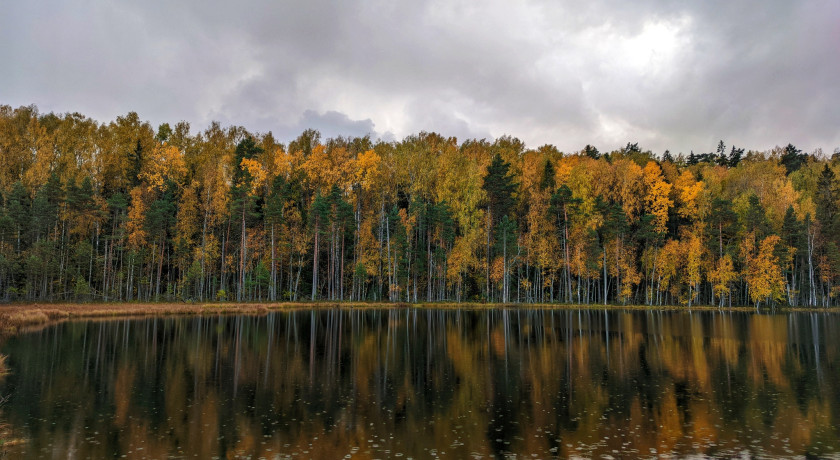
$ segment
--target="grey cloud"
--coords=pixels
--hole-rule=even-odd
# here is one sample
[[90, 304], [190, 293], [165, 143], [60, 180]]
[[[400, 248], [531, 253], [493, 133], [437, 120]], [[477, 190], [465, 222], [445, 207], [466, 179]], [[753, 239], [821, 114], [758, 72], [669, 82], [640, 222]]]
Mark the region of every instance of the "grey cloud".
[[[134, 109], [154, 123], [188, 120], [196, 127], [216, 120], [282, 136], [296, 136], [302, 128], [317, 128], [326, 136], [377, 134], [397, 138], [424, 130], [463, 138], [516, 135], [533, 147], [549, 142], [568, 152], [591, 142], [606, 151], [632, 141], [657, 151], [713, 150], [718, 138], [744, 147], [761, 149], [791, 142], [808, 150], [819, 147], [829, 151], [840, 144], [840, 113], [832, 101], [840, 100], [840, 61], [836, 58], [840, 4], [829, 0], [806, 2], [759, 1], [737, 2], [623, 1], [561, 2], [535, 0], [521, 3], [426, 0], [407, 2], [373, 1], [229, 2], [195, 0], [122, 3], [94, 0], [82, 2], [36, 0], [14, 3], [0, 19], [0, 42], [14, 45], [0, 47], [0, 103], [17, 105], [35, 103], [44, 111], [79, 111], [104, 121]], [[664, 38], [633, 44], [649, 26], [660, 24], [677, 31], [671, 56], [658, 52]]]
[[[285, 118], [279, 118], [274, 116], [252, 117], [254, 126], [264, 126], [269, 128], [255, 131], [263, 133], [271, 131], [275, 138], [282, 142], [288, 142], [294, 139], [307, 129], [313, 128], [320, 132], [323, 139], [338, 137], [360, 137], [369, 136], [373, 139], [393, 140], [393, 134], [389, 132], [379, 135], [375, 129], [374, 122], [370, 119], [355, 120], [340, 112], [334, 111], [329, 111], [322, 113], [312, 110], [306, 110], [297, 117]], [[235, 119], [229, 119], [220, 113], [218, 118], [223, 124], [230, 125], [236, 124]], [[254, 131], [251, 127], [246, 125], [245, 128]]]
[[[840, 71], [840, 64], [834, 57], [837, 40], [830, 37], [840, 15], [837, 4], [819, 3], [806, 5], [792, 2], [770, 2], [759, 5], [740, 2], [691, 3], [692, 9], [680, 12], [692, 18], [690, 30], [691, 45], [674, 76], [659, 89], [637, 93], [639, 103], [646, 102], [651, 108], [641, 111], [641, 125], [660, 134], [663, 144], [677, 150], [711, 150], [720, 138], [751, 148], [766, 148], [791, 142], [808, 149], [839, 143], [840, 139], [834, 127], [840, 120], [840, 113], [825, 104], [825, 100], [837, 100], [838, 86], [827, 82]], [[623, 117], [630, 119], [634, 110], [630, 106], [615, 109]]]
[[325, 138], [341, 136], [360, 137], [371, 135], [374, 139], [376, 136], [372, 119], [356, 120], [352, 120], [345, 114], [334, 111], [330, 111], [323, 113], [318, 113], [311, 110], [306, 110], [298, 122], [298, 126], [290, 133], [298, 134], [308, 127], [317, 126]]

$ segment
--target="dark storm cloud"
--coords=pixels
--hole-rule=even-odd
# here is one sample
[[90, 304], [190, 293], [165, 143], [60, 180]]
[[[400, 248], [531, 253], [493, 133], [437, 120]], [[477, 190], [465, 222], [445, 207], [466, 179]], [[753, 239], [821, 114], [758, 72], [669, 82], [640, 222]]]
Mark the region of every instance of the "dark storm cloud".
[[840, 145], [839, 88], [840, 4], [832, 1], [796, 2], [539, 2], [412, 1], [280, 2], [257, 0], [243, 2], [171, 1], [120, 2], [97, 0], [82, 2], [36, 0], [12, 4], [0, 19], [0, 103], [16, 105], [35, 103], [44, 111], [79, 111], [104, 121], [133, 109], [154, 123], [188, 120], [198, 127], [216, 120], [289, 139], [308, 126], [321, 130], [325, 136], [369, 134], [390, 139], [425, 130], [463, 138], [516, 135], [533, 147], [550, 142], [569, 152], [591, 142], [605, 151], [633, 141], [656, 151], [712, 151], [718, 139], [747, 148], [763, 149], [790, 142], [809, 151], [820, 146], [828, 152]]

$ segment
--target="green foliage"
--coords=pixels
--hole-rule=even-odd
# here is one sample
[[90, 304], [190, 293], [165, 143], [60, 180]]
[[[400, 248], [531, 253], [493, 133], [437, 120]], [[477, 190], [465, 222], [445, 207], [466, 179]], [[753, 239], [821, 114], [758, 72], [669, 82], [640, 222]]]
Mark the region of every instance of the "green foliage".
[[756, 231], [756, 237], [760, 239], [763, 238], [771, 233], [770, 224], [767, 218], [765, 210], [759, 199], [755, 194], [751, 194], [748, 199], [748, 205], [742, 223], [744, 232]]
[[821, 225], [822, 229], [825, 234], [835, 236], [839, 234], [840, 226], [840, 222], [838, 222], [838, 202], [840, 202], [840, 191], [834, 171], [826, 164], [823, 168], [818, 178], [815, 196], [816, 214], [816, 219]]
[[783, 154], [781, 155], [780, 162], [785, 167], [787, 174], [794, 172], [801, 168], [807, 162], [807, 155], [801, 153], [801, 151], [791, 144], [788, 144], [785, 148]]
[[76, 301], [82, 300], [86, 300], [91, 293], [90, 286], [87, 281], [83, 276], [80, 275], [76, 277], [74, 285], [73, 293]]
[[506, 215], [495, 225], [495, 253], [500, 255], [505, 254], [508, 256], [517, 252], [517, 223]]
[[710, 211], [706, 221], [706, 233], [709, 237], [707, 242], [711, 251], [721, 257], [726, 253], [734, 256], [734, 247], [739, 228], [738, 226], [737, 215], [733, 210], [731, 201], [720, 198], [715, 198], [712, 202]]
[[499, 221], [511, 212], [515, 203], [514, 194], [518, 186], [513, 177], [509, 175], [510, 163], [505, 162], [499, 154], [495, 154], [487, 169], [487, 173], [483, 182], [482, 188], [487, 194], [488, 206], [494, 223]]

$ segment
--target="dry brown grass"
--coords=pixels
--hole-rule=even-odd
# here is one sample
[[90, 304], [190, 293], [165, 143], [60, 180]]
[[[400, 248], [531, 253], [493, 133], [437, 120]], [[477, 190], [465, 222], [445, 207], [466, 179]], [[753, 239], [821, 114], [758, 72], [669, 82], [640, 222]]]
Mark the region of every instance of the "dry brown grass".
[[[606, 305], [519, 304], [473, 303], [419, 303], [415, 304], [399, 303], [355, 302], [293, 302], [271, 303], [226, 303], [193, 304], [189, 303], [88, 303], [12, 304], [0, 306], [0, 332], [13, 333], [25, 328], [45, 325], [68, 319], [81, 318], [111, 318], [137, 316], [200, 315], [234, 314], [263, 315], [270, 311], [319, 308], [349, 308], [356, 309], [379, 308], [424, 308], [447, 309], [503, 309], [507, 308], [552, 309], [578, 309], [582, 308], [620, 310], [688, 310], [683, 306], [652, 307], [633, 305]], [[837, 307], [828, 309], [778, 309], [775, 311], [840, 311]], [[753, 307], [737, 307], [723, 309], [727, 311], [754, 311]], [[692, 307], [692, 311], [717, 311], [717, 307]]]
[[385, 304], [347, 303], [306, 303], [302, 302], [268, 303], [228, 303], [189, 304], [185, 303], [105, 303], [77, 304], [71, 303], [31, 304], [23, 303], [0, 306], [0, 331], [8, 333], [18, 332], [22, 329], [49, 324], [67, 319], [84, 318], [111, 318], [137, 316], [202, 315], [235, 314], [262, 315], [272, 310], [282, 310], [308, 308], [352, 307], [357, 308], [394, 306]]

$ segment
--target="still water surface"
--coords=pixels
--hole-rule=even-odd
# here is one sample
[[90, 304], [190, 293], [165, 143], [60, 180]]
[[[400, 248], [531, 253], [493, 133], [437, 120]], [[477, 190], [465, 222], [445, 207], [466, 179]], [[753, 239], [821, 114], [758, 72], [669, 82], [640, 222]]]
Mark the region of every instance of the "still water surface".
[[70, 322], [13, 337], [2, 346], [12, 371], [0, 385], [0, 395], [10, 396], [0, 415], [28, 443], [8, 450], [10, 457], [112, 458], [117, 457], [303, 457], [308, 458], [429, 457], [650, 457], [672, 455], [787, 457], [795, 455], [838, 456], [840, 442], [840, 314], [761, 315], [745, 313], [570, 310], [444, 310], [412, 309], [279, 311], [262, 317], [221, 316]]

